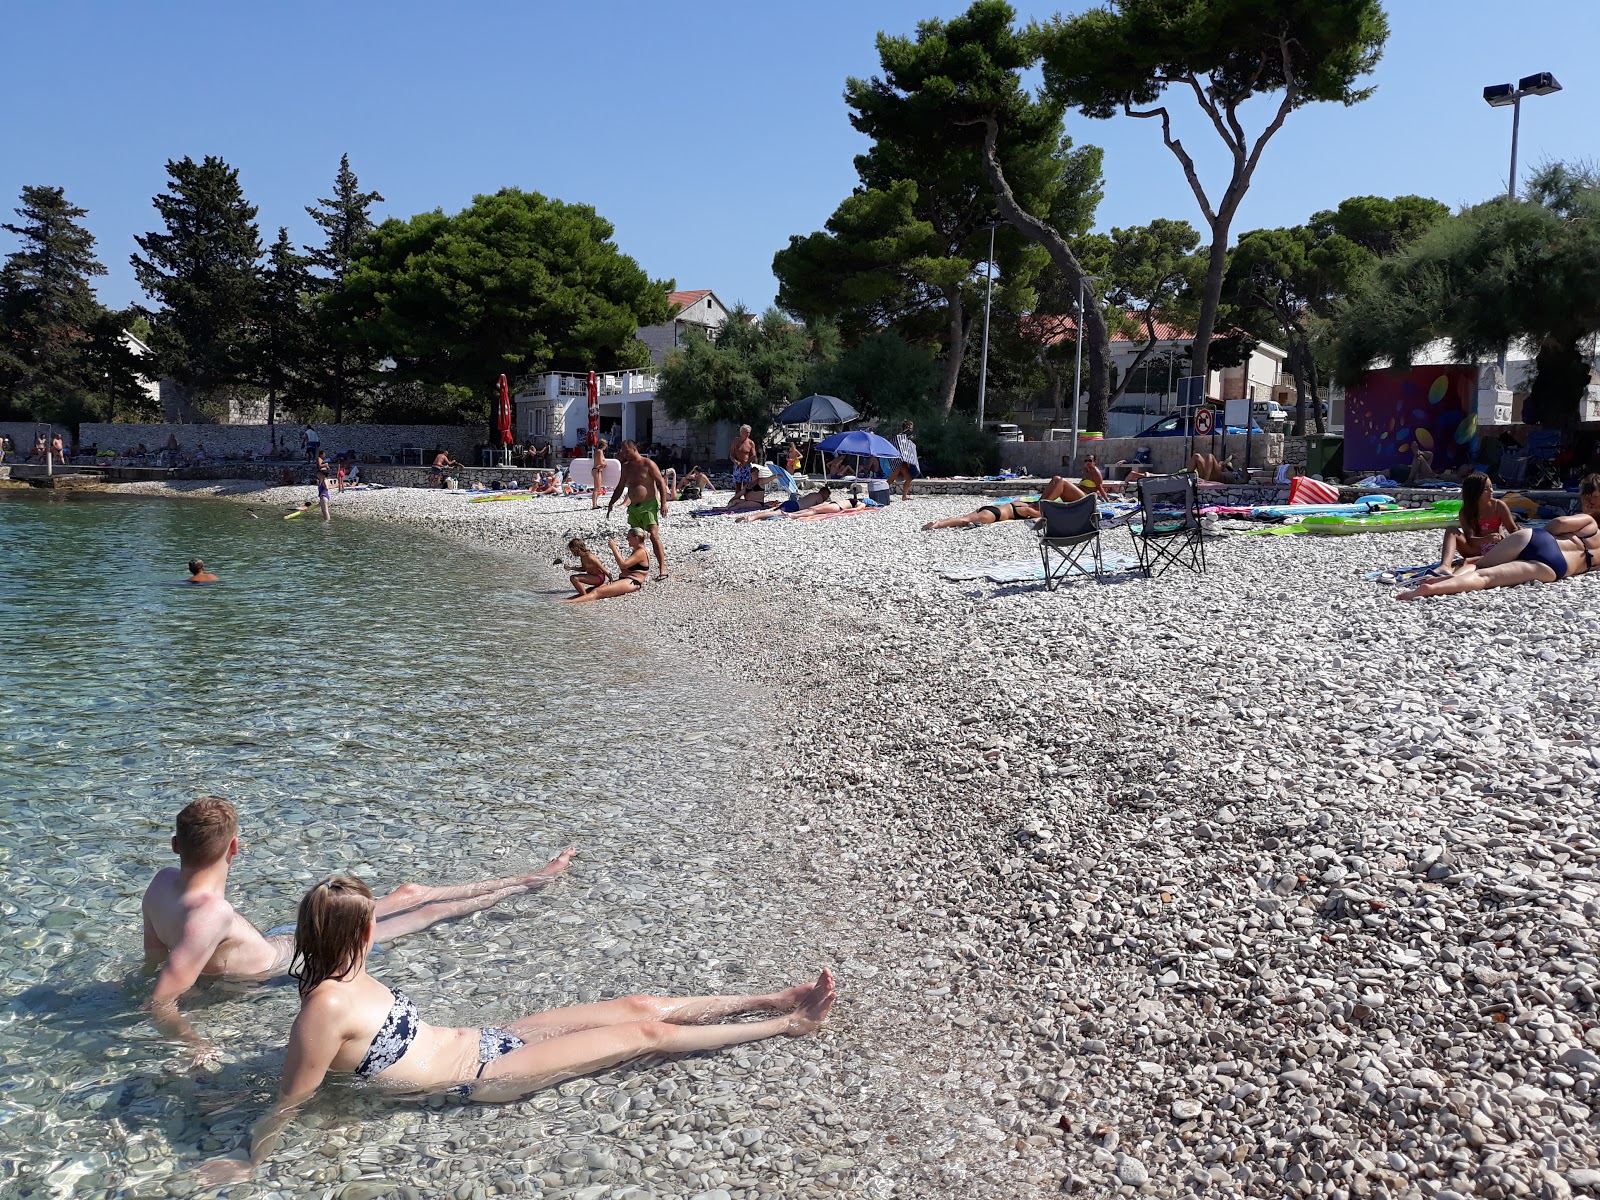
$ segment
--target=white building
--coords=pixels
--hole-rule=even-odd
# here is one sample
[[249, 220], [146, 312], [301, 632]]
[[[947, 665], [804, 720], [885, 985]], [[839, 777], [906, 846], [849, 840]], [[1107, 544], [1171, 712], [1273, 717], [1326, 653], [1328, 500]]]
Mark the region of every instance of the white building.
[[[1185, 377], [1194, 333], [1159, 319], [1155, 322], [1156, 343], [1137, 370], [1134, 365], [1149, 339], [1142, 326], [1137, 337], [1114, 332], [1111, 338], [1111, 359], [1119, 382], [1133, 372], [1128, 388], [1111, 408], [1104, 433], [1108, 437], [1132, 436], [1179, 406], [1180, 380]], [[1286, 372], [1287, 351], [1266, 342], [1259, 342], [1243, 365], [1209, 370], [1204, 395], [1213, 402], [1248, 398], [1253, 401], [1274, 400], [1289, 409], [1296, 399], [1292, 380]], [[1060, 424], [1054, 410], [1039, 409], [1028, 424], [1041, 428]], [[1070, 317], [1059, 322], [1060, 330], [1051, 341], [1071, 341], [1074, 331]], [[1064, 414], [1070, 414], [1070, 382], [1063, 394]]]
[[[643, 445], [679, 446], [686, 457], [706, 463], [721, 455], [730, 438], [727, 429], [692, 429], [687, 423], [672, 419], [656, 396], [660, 376], [655, 368], [606, 373], [598, 375], [601, 436], [613, 442], [631, 439]], [[587, 433], [587, 373], [551, 372], [537, 378], [531, 387], [514, 397], [518, 441], [546, 442], [571, 450]], [[639, 328], [638, 336], [650, 349], [652, 363], [658, 367], [682, 342], [690, 329], [698, 329], [712, 337], [727, 320], [730, 311], [711, 290], [670, 292], [671, 316], [664, 324]]]
[[684, 336], [690, 329], [696, 329], [713, 338], [728, 318], [729, 310], [711, 289], [670, 292], [668, 298], [672, 314], [664, 324], [641, 327], [636, 336], [650, 348], [652, 362], [657, 365], [663, 364], [668, 356], [683, 344]]

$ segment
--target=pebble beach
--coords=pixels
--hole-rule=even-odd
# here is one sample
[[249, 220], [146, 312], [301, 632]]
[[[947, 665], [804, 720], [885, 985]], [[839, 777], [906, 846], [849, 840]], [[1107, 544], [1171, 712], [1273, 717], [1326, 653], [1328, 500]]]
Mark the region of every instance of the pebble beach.
[[[1594, 1093], [1600, 1089], [1600, 838], [1592, 816], [1600, 788], [1600, 590], [1592, 577], [1404, 604], [1363, 572], [1435, 558], [1438, 533], [1207, 539], [1209, 570], [1043, 585], [946, 580], [943, 568], [1037, 555], [1026, 524], [922, 533], [919, 526], [982, 501], [941, 495], [836, 520], [738, 523], [675, 505], [662, 526], [672, 579], [585, 609], [714, 689], [731, 680], [750, 690], [748, 727], [726, 745], [730, 794], [707, 794], [706, 829], [738, 832], [719, 855], [729, 909], [771, 919], [786, 958], [834, 967], [842, 1001], [820, 1035], [684, 1060], [669, 1077], [627, 1068], [512, 1107], [574, 1116], [571, 1141], [550, 1164], [516, 1159], [489, 1110], [464, 1114], [482, 1169], [457, 1197], [520, 1191], [581, 1200], [1084, 1196], [1551, 1197], [1600, 1194]], [[624, 524], [567, 497], [480, 504], [443, 492], [391, 489], [338, 496], [334, 519], [388, 521], [548, 565], [576, 535], [600, 552]], [[305, 500], [308, 488], [163, 484], [165, 491], [227, 496], [270, 518]], [[729, 931], [683, 922], [711, 954]], [[384, 1195], [352, 1179], [330, 1196]], [[1131, 555], [1127, 533], [1110, 531], [1105, 549]]]

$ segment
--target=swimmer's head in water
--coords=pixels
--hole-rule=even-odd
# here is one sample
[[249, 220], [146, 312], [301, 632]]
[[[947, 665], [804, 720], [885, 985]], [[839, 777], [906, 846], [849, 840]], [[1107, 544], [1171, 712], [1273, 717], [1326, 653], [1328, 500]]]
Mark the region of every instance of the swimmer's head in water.
[[368, 886], [356, 876], [336, 875], [314, 885], [301, 901], [297, 914], [294, 949], [289, 974], [297, 980], [299, 993], [304, 998], [325, 979], [346, 979], [359, 968], [365, 957], [375, 909], [373, 894]]
[[194, 558], [188, 561], [188, 568], [192, 575], [197, 575], [203, 573], [205, 569], [204, 561], [198, 558]]
[[207, 867], [220, 860], [228, 851], [238, 834], [238, 813], [231, 803], [218, 797], [206, 796], [191, 802], [178, 814], [172, 847], [185, 867], [197, 869]]

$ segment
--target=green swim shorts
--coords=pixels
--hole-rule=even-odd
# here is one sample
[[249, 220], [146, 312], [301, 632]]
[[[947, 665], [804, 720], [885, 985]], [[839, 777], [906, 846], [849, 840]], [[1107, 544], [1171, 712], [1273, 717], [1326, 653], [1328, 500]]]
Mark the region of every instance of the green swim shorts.
[[627, 510], [627, 519], [630, 527], [646, 530], [659, 524], [660, 506], [658, 497], [642, 502], [630, 503]]

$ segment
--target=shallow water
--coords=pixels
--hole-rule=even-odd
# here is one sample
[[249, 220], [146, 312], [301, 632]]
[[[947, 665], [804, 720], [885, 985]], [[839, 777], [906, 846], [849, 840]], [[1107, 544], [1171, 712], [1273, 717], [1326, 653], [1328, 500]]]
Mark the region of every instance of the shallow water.
[[[624, 607], [555, 605], [549, 568], [380, 524], [249, 518], [237, 503], [0, 493], [0, 903], [9, 931], [0, 956], [0, 1193], [22, 1195], [166, 1195], [193, 1190], [183, 1173], [209, 1155], [231, 1150], [273, 1092], [295, 1000], [292, 985], [204, 985], [185, 1004], [197, 1027], [227, 1052], [220, 1071], [193, 1070], [144, 1018], [139, 901], [152, 872], [175, 861], [168, 848], [173, 814], [197, 794], [220, 793], [240, 807], [244, 848], [229, 885], [233, 904], [261, 927], [288, 920], [305, 886], [335, 869], [355, 870], [381, 892], [406, 880], [447, 882], [524, 872], [572, 843], [580, 856], [563, 884], [397, 942], [373, 963], [378, 977], [405, 988], [433, 1022], [471, 1024], [630, 991], [764, 990], [792, 971], [783, 951], [750, 930], [745, 905], [720, 870], [730, 844], [711, 795], [727, 741], [743, 734], [695, 668], [667, 673], [634, 646]], [[340, 1083], [315, 1102], [266, 1173], [229, 1195], [330, 1194], [357, 1178], [434, 1191], [469, 1146], [473, 1176], [514, 1168], [522, 1190], [593, 1121], [558, 1096], [503, 1110], [395, 1103]], [[200, 554], [224, 582], [199, 588], [181, 582], [189, 556]], [[484, 1120], [512, 1117], [495, 1137], [484, 1137]], [[493, 1160], [514, 1141], [515, 1163]]]

